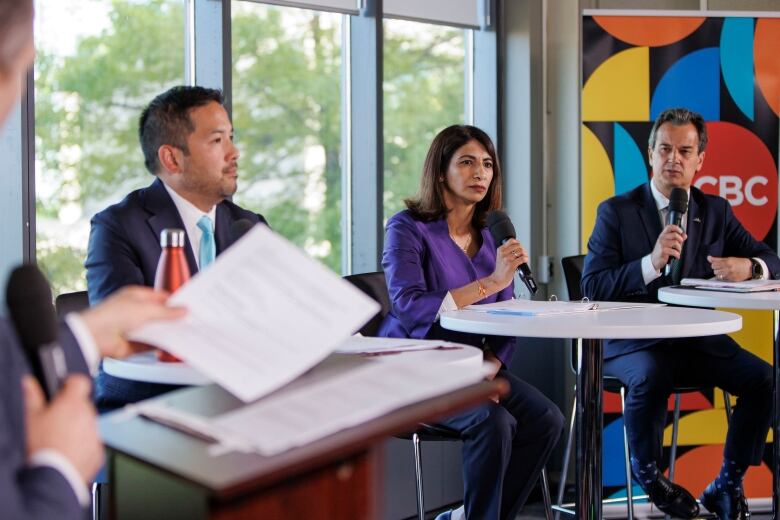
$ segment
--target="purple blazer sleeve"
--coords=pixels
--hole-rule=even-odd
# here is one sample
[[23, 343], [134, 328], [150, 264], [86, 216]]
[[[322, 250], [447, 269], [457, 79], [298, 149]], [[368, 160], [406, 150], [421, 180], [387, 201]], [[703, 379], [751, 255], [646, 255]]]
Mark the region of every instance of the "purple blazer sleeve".
[[431, 286], [426, 279], [425, 264], [427, 255], [423, 243], [423, 238], [412, 222], [407, 219], [392, 217], [387, 224], [382, 264], [388, 283], [388, 287], [394, 315], [398, 318], [407, 335], [416, 338], [426, 338], [449, 288]]

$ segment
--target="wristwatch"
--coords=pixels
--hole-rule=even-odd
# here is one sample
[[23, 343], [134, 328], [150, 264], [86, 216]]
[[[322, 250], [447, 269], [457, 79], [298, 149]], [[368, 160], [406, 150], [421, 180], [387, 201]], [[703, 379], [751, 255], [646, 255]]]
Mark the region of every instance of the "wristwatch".
[[751, 279], [759, 279], [763, 278], [763, 268], [760, 262], [753, 258], [750, 258], [751, 266]]

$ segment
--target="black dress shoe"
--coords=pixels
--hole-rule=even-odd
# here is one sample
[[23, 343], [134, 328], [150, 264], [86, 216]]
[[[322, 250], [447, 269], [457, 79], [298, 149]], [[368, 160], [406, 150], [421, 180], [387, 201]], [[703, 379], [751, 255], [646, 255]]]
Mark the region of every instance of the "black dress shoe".
[[710, 512], [716, 515], [719, 520], [746, 520], [751, 516], [748, 507], [747, 502], [740, 488], [735, 495], [725, 491], [718, 490], [713, 482], [706, 488], [701, 496], [700, 500], [703, 506]]
[[686, 489], [681, 486], [671, 482], [662, 475], [659, 475], [656, 480], [647, 486], [646, 490], [652, 503], [659, 509], [665, 513], [673, 517], [688, 519], [695, 518], [699, 513], [699, 508], [698, 504], [694, 498]]

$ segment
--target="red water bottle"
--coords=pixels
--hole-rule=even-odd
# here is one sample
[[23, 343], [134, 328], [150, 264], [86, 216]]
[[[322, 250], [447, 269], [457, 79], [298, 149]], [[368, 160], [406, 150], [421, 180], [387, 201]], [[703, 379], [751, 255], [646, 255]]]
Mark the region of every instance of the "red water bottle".
[[[158, 264], [155, 277], [154, 288], [172, 293], [189, 280], [190, 273], [185, 253], [185, 234], [184, 230], [172, 228], [162, 230], [160, 239], [162, 252]], [[158, 350], [158, 360], [166, 362], [182, 362], [178, 358], [164, 351]]]

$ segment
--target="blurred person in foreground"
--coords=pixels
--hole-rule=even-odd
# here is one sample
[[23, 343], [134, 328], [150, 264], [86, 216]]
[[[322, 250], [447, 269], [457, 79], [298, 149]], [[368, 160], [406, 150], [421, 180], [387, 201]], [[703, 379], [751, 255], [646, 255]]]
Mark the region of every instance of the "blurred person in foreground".
[[[3, 519], [45, 520], [56, 518], [64, 520], [85, 518], [91, 500], [87, 486], [102, 464], [103, 448], [98, 434], [95, 411], [91, 402], [91, 384], [88, 375], [102, 356], [123, 357], [133, 352], [133, 346], [125, 340], [125, 334], [151, 320], [174, 319], [183, 315], [183, 310], [164, 306], [168, 296], [146, 288], [132, 287], [119, 292], [102, 304], [85, 311], [68, 315], [59, 328], [59, 341], [64, 351], [70, 375], [59, 393], [48, 404], [37, 381], [32, 377], [15, 331], [6, 318], [0, 318], [0, 506]], [[0, 127], [4, 124], [24, 85], [24, 79], [34, 57], [33, 34], [33, 0], [0, 0]]]

